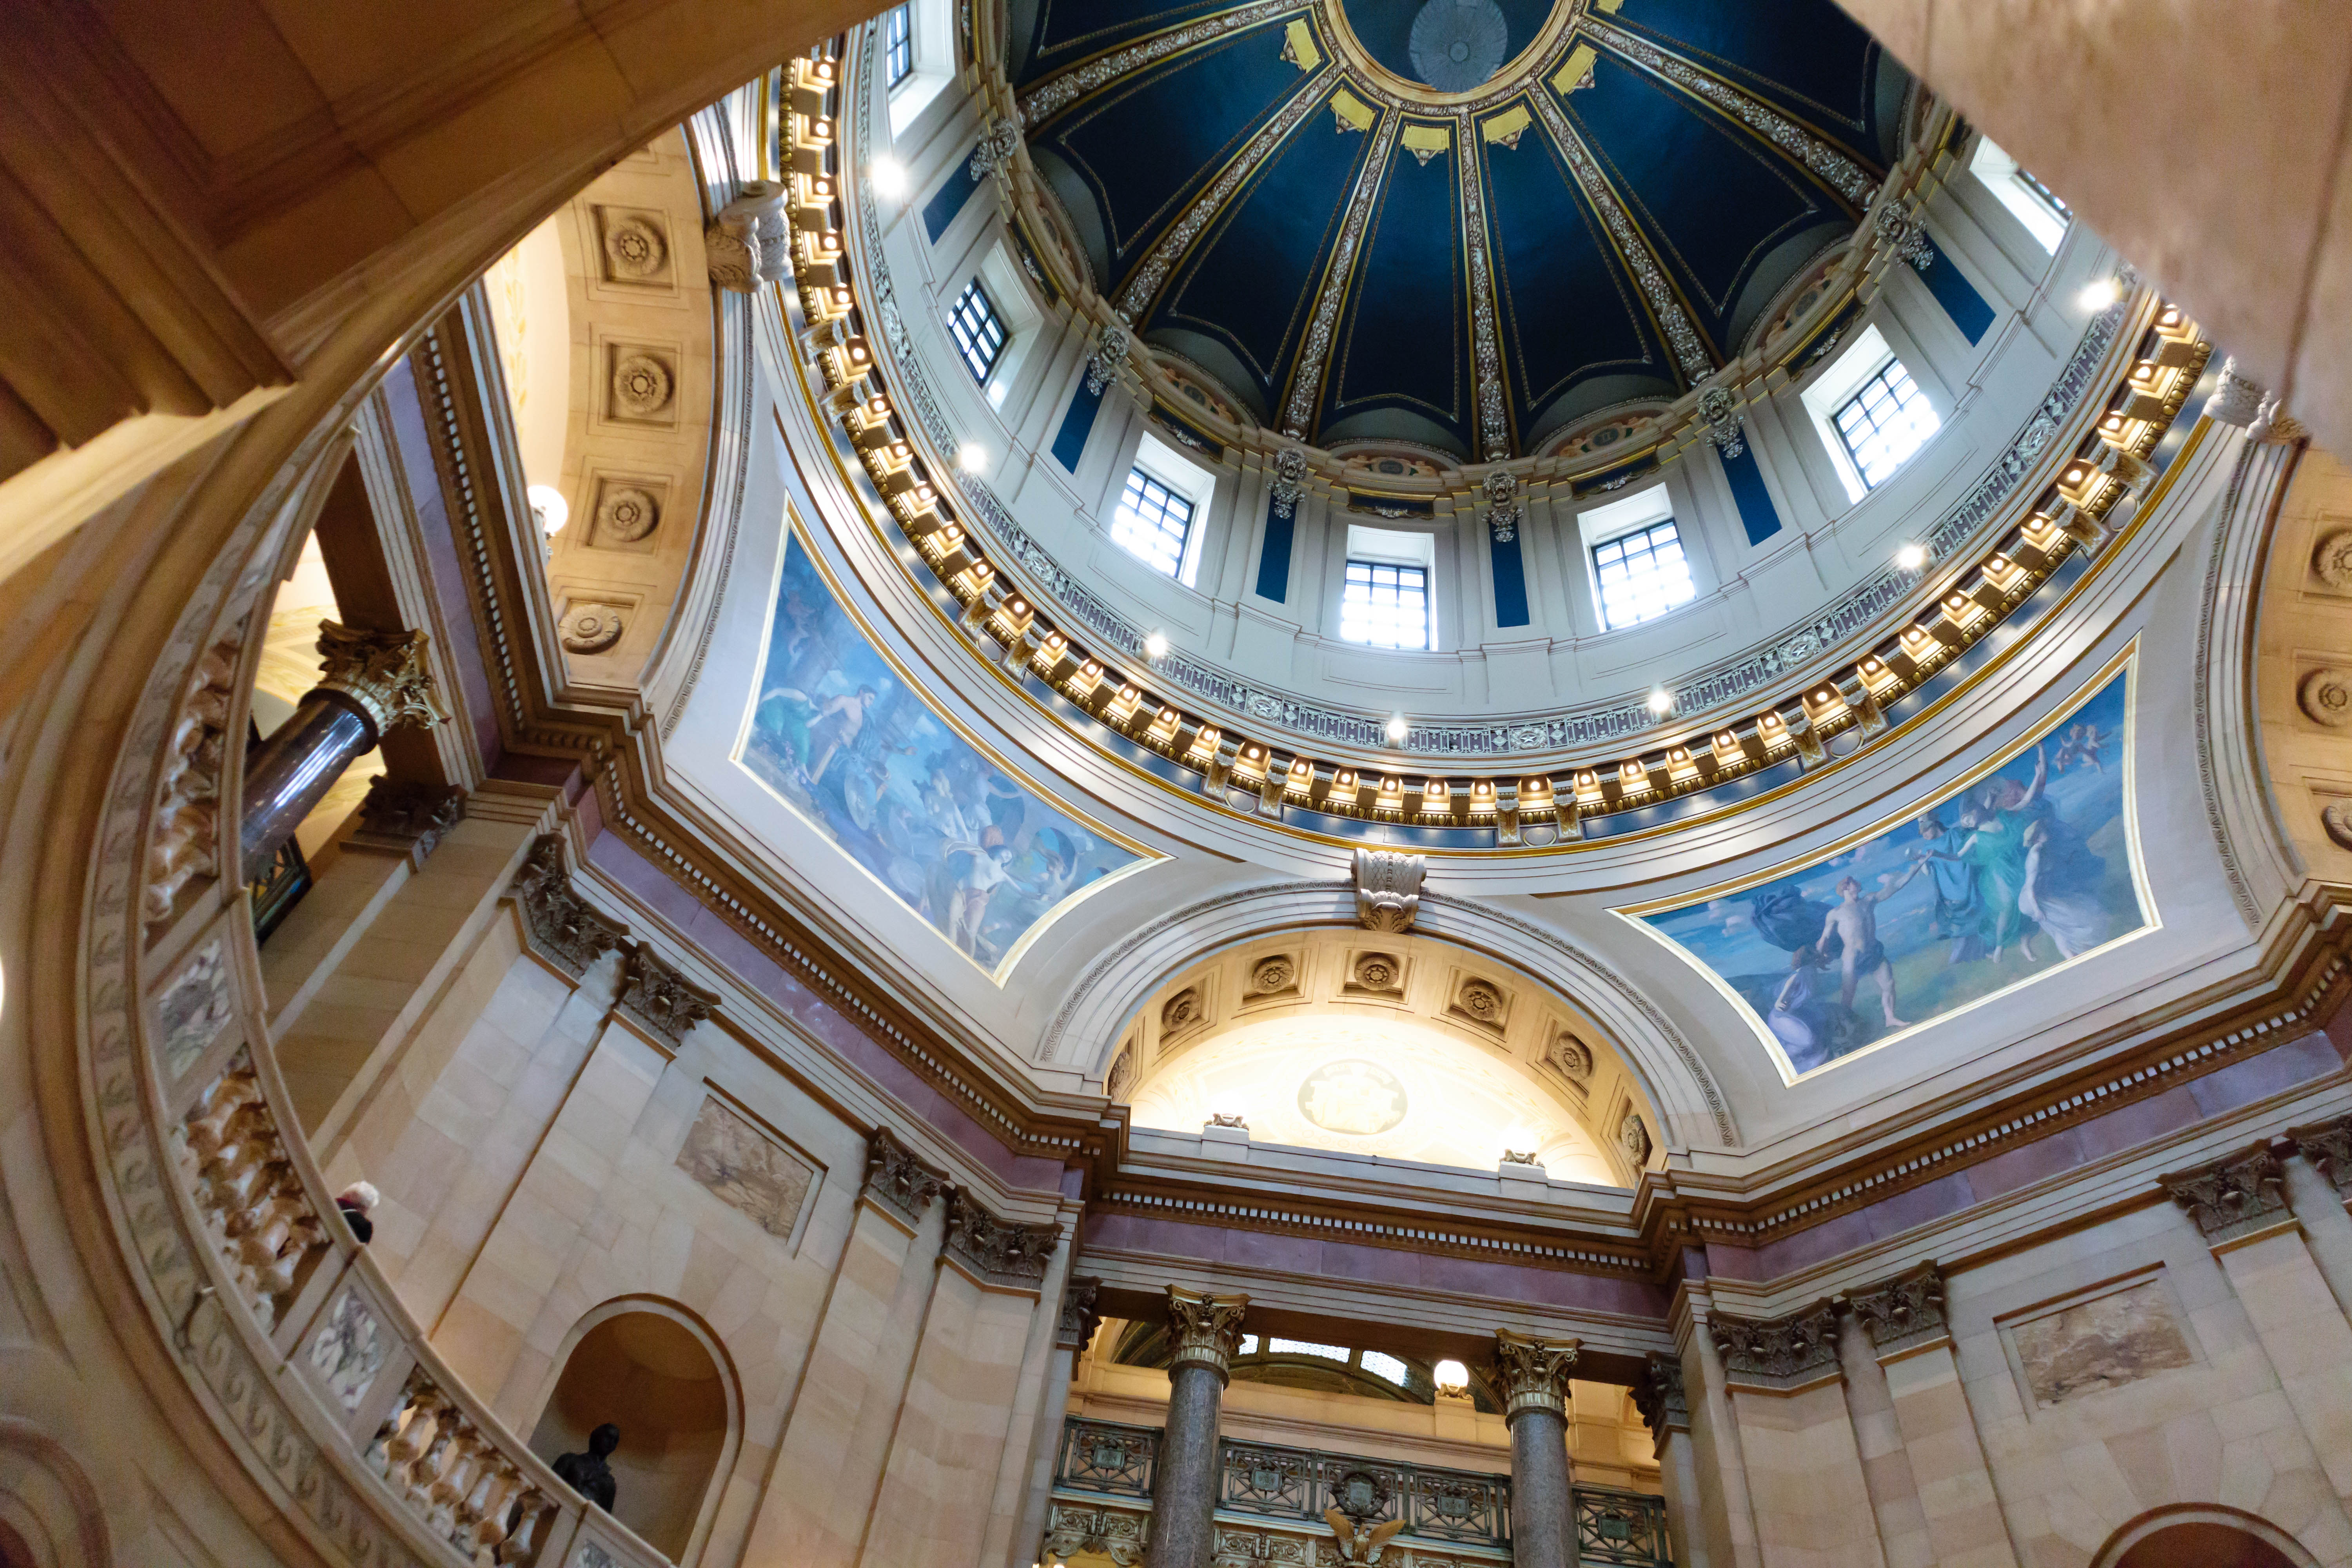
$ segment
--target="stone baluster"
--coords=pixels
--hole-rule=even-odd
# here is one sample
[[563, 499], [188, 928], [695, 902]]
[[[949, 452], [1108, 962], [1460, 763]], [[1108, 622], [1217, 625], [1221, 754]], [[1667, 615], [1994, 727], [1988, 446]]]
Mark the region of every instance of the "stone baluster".
[[433, 725], [446, 721], [425, 659], [430, 638], [424, 632], [374, 632], [322, 621], [318, 645], [323, 678], [286, 721], [257, 749], [247, 763], [242, 799], [239, 853], [243, 879], [249, 883], [265, 875], [276, 855], [352, 763], [377, 746], [384, 734], [405, 724]]
[[272, 1330], [295, 1289], [305, 1261], [327, 1244], [325, 1232], [301, 1187], [247, 1058], [240, 1054], [198, 1096], [180, 1128], [178, 1159], [240, 1295], [267, 1330]]
[[1496, 1384], [1507, 1395], [1506, 1418], [1513, 1449], [1511, 1519], [1515, 1568], [1570, 1568], [1576, 1560], [1572, 1495], [1566, 1447], [1568, 1382], [1578, 1353], [1579, 1341], [1538, 1339], [1498, 1329], [1494, 1367]]
[[1168, 1308], [1175, 1350], [1170, 1371], [1171, 1387], [1168, 1412], [1154, 1483], [1149, 1559], [1154, 1568], [1211, 1568], [1214, 1542], [1214, 1511], [1220, 1489], [1219, 1411], [1248, 1300], [1245, 1295], [1216, 1296], [1169, 1287]]

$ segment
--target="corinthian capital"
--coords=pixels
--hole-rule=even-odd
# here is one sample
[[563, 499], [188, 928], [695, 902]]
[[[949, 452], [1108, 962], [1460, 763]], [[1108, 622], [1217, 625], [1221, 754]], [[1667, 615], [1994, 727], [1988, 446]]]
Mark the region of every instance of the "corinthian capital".
[[383, 632], [356, 629], [331, 621], [321, 621], [317, 648], [321, 659], [321, 689], [337, 691], [359, 705], [373, 722], [379, 736], [410, 721], [428, 728], [446, 721], [425, 660], [430, 637], [423, 631]]
[[1208, 1366], [1224, 1380], [1238, 1340], [1248, 1300], [1247, 1295], [1217, 1296], [1182, 1289], [1172, 1285], [1168, 1288], [1168, 1307], [1171, 1334], [1176, 1343], [1171, 1369], [1190, 1363]]
[[1506, 1394], [1506, 1422], [1527, 1410], [1544, 1410], [1565, 1415], [1567, 1405], [1567, 1385], [1577, 1358], [1580, 1342], [1573, 1339], [1548, 1340], [1519, 1334], [1507, 1329], [1496, 1331], [1495, 1370], [1497, 1383]]

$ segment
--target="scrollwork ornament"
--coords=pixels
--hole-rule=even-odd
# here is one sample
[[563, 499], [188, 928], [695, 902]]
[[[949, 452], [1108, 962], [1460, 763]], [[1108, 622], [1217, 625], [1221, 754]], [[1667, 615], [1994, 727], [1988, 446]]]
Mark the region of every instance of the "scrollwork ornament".
[[1022, 132], [1018, 121], [1002, 117], [992, 117], [983, 131], [969, 161], [968, 176], [975, 183], [989, 174], [1003, 170], [1009, 175], [1015, 157], [1022, 144]]
[[1874, 223], [1879, 243], [1897, 259], [1907, 263], [1923, 275], [1932, 268], [1936, 254], [1921, 217], [1900, 201], [1891, 200], [1881, 207]]
[[1498, 542], [1513, 542], [1521, 514], [1517, 474], [1506, 469], [1497, 469], [1488, 473], [1483, 481], [1483, 488], [1488, 507], [1487, 521], [1494, 540]]
[[1099, 396], [1116, 377], [1119, 370], [1126, 364], [1133, 345], [1132, 333], [1125, 324], [1110, 323], [1101, 327], [1097, 335], [1095, 346], [1087, 364], [1086, 385], [1088, 395]]
[[1270, 493], [1274, 516], [1284, 519], [1291, 518], [1297, 503], [1304, 494], [1308, 464], [1305, 448], [1295, 446], [1286, 446], [1276, 454], [1273, 468], [1273, 482]]
[[1739, 458], [1745, 451], [1744, 423], [1737, 398], [1727, 388], [1717, 386], [1708, 388], [1700, 397], [1696, 410], [1699, 419], [1706, 425], [1709, 438], [1725, 460]]

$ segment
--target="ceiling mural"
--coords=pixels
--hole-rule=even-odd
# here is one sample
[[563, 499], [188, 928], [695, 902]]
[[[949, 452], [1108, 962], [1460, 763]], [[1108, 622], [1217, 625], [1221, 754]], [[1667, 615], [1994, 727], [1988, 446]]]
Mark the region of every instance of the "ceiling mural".
[[1012, 5], [1005, 69], [1037, 175], [1070, 222], [1092, 284], [1154, 346], [1196, 367], [1260, 423], [1317, 444], [1402, 441], [1474, 463], [1529, 453], [1565, 427], [1622, 405], [1669, 403], [1736, 354], [1788, 286], [1851, 233], [1895, 153], [1908, 76], [1828, 0], [1796, 0], [1769, 13], [1695, 0], [1273, 0], [1235, 7], [1074, 5], [1032, 0]]
[[798, 531], [788, 528], [757, 687], [735, 761], [951, 944], [1001, 982], [1029, 939], [1061, 910], [1109, 879], [1149, 863], [1150, 858], [1083, 822], [1013, 776], [938, 713], [851, 616]]
[[1953, 789], [1822, 854], [1686, 900], [1618, 911], [1673, 947], [1740, 1008], [1789, 1083], [1894, 1040], [2158, 924], [2133, 822], [2129, 652], [2030, 739]]

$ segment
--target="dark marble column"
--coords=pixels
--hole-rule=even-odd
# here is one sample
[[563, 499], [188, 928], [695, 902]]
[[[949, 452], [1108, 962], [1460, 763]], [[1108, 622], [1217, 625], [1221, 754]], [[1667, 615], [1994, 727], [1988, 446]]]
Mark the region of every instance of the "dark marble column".
[[1148, 1560], [1151, 1568], [1211, 1568], [1214, 1546], [1213, 1514], [1220, 1489], [1219, 1411], [1230, 1363], [1248, 1300], [1245, 1295], [1219, 1297], [1171, 1288], [1168, 1291], [1171, 1331], [1176, 1347], [1171, 1368], [1170, 1403], [1155, 1474]]
[[1570, 1568], [1576, 1563], [1573, 1501], [1566, 1447], [1567, 1384], [1578, 1352], [1577, 1340], [1541, 1340], [1498, 1330], [1495, 1368], [1496, 1384], [1507, 1395], [1506, 1419], [1512, 1444], [1512, 1527], [1514, 1568]]
[[265, 875], [278, 851], [353, 761], [378, 746], [383, 734], [406, 723], [432, 725], [445, 721], [425, 661], [428, 636], [422, 632], [373, 632], [322, 622], [318, 643], [323, 678], [288, 721], [247, 757], [240, 812], [240, 862], [242, 879], [251, 883]]

